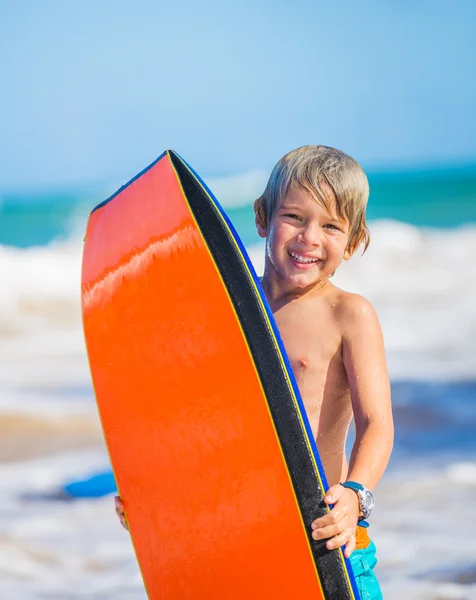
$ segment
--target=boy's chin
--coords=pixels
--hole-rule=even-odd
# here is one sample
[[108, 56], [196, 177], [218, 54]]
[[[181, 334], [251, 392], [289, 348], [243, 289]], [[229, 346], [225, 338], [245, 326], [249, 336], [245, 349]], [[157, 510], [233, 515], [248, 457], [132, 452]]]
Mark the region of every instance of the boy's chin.
[[309, 288], [324, 282], [328, 280], [328, 276], [323, 274], [319, 272], [306, 272], [308, 273], [297, 274], [293, 274], [287, 278], [288, 282], [295, 287], [301, 289]]

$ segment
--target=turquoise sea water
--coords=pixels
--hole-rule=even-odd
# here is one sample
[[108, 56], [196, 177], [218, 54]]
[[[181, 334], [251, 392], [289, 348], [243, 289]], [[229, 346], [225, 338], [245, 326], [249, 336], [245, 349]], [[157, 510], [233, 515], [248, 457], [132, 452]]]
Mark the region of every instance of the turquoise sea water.
[[77, 187], [70, 189], [37, 190], [21, 191], [10, 191], [0, 192], [0, 244], [22, 248], [46, 245], [55, 239], [69, 237], [73, 232], [75, 225], [76, 217], [89, 212], [96, 201], [100, 199], [98, 192]]
[[[425, 227], [452, 228], [468, 223], [476, 223], [476, 166], [461, 168], [451, 168], [429, 171], [393, 172], [369, 174], [371, 193], [367, 214], [370, 221], [378, 219], [390, 219]], [[0, 244], [18, 247], [42, 246], [57, 238], [68, 237], [76, 230], [78, 220], [83, 221], [91, 208], [106, 198], [114, 190], [101, 186], [73, 187], [67, 189], [16, 191], [0, 191]], [[229, 204], [229, 199], [237, 191], [230, 188], [219, 195], [218, 199], [227, 211], [245, 245], [255, 242], [257, 238], [253, 223], [252, 197], [238, 206]], [[210, 185], [213, 192], [213, 179]]]

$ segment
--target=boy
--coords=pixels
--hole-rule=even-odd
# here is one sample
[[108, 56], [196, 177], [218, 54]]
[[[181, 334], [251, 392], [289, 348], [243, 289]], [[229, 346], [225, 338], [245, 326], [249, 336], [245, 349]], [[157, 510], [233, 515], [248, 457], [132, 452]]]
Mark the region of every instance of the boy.
[[[393, 443], [393, 427], [389, 385], [382, 335], [378, 320], [369, 302], [360, 296], [343, 291], [332, 284], [330, 279], [343, 260], [348, 260], [361, 244], [367, 249], [369, 242], [365, 213], [369, 192], [366, 176], [356, 161], [338, 150], [323, 146], [304, 146], [285, 155], [274, 168], [263, 195], [255, 202], [255, 217], [258, 234], [266, 239], [265, 264], [262, 286], [272, 310], [294, 372], [330, 487], [325, 498], [326, 504], [333, 504], [332, 511], [312, 524], [314, 539], [327, 539], [328, 549], [345, 546], [344, 555], [350, 558], [361, 597], [366, 600], [380, 599], [381, 593], [372, 570], [376, 563], [374, 546], [367, 534], [365, 521], [374, 506], [372, 492], [387, 466]], [[349, 466], [345, 456], [345, 443], [352, 416], [356, 427], [356, 437]], [[127, 528], [122, 502], [116, 497], [116, 510], [123, 526]]]

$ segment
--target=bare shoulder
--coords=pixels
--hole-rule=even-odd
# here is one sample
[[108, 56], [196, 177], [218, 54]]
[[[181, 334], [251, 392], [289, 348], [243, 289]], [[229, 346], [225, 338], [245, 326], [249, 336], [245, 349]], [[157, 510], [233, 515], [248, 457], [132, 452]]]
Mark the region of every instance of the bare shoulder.
[[336, 291], [336, 295], [335, 302], [340, 321], [346, 331], [354, 333], [377, 328], [380, 329], [379, 321], [376, 313], [371, 303], [365, 298], [359, 294], [351, 293], [340, 290]]
[[376, 317], [376, 313], [371, 303], [364, 297], [358, 294], [343, 292], [341, 295], [340, 300], [341, 308], [343, 316], [354, 319]]

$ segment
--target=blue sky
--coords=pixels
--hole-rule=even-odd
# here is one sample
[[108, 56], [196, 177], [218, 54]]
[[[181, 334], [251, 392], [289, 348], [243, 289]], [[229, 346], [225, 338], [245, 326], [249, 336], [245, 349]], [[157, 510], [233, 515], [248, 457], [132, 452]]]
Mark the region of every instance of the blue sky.
[[256, 168], [269, 168], [287, 151], [305, 143], [321, 143], [341, 148], [370, 168], [476, 162], [476, 102], [474, 25], [476, 21], [476, 1], [342, 1], [338, 3], [311, 1], [185, 0], [181, 2], [101, 0], [37, 1], [0, 0], [0, 71], [3, 83], [0, 98], [0, 187], [46, 185], [100, 181], [131, 177], [168, 147], [174, 148], [203, 175], [220, 175]]

